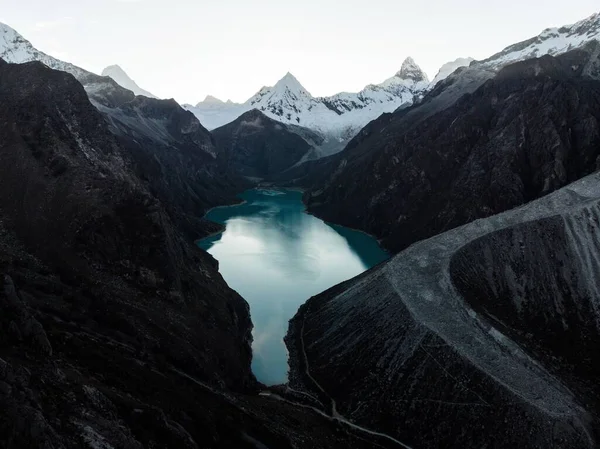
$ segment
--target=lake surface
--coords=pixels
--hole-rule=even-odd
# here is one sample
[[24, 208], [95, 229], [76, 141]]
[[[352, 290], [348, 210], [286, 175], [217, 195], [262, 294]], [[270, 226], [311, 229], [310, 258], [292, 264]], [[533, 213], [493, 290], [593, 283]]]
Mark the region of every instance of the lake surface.
[[364, 233], [328, 223], [306, 213], [301, 192], [285, 190], [281, 191], [255, 189], [247, 191], [239, 196], [246, 202], [239, 205], [212, 209], [207, 215], [206, 219], [227, 225], [224, 232], [199, 241], [198, 245], [214, 256], [219, 262], [219, 271], [230, 286], [248, 301], [254, 328], [253, 354], [252, 369], [258, 380], [268, 385], [281, 384], [287, 382], [288, 364], [288, 355], [283, 339], [287, 331], [289, 321], [295, 314], [300, 306], [311, 297], [341, 282], [352, 278], [389, 257], [374, 238]]

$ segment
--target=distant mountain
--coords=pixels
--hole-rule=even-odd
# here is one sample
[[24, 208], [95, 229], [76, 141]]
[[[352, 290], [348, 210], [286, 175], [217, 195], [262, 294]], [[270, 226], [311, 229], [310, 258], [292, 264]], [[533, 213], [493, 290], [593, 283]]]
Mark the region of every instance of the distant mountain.
[[442, 66], [439, 70], [437, 74], [430, 84], [430, 88], [433, 88], [439, 82], [445, 79], [459, 68], [468, 66], [475, 60], [469, 57], [467, 58], [459, 58], [453, 61], [447, 63]]
[[131, 79], [127, 74], [120, 66], [116, 65], [112, 65], [105, 68], [102, 72], [102, 76], [107, 76], [115, 80], [118, 84], [127, 89], [132, 91], [136, 95], [140, 95], [145, 96], [151, 98], [157, 98], [156, 96], [138, 86], [136, 82]]
[[305, 139], [292, 130], [289, 126], [268, 117], [260, 111], [255, 109], [245, 113], [233, 122], [211, 131], [215, 139], [219, 160], [227, 167], [227, 171], [232, 171], [245, 176], [259, 178], [264, 178], [281, 173], [303, 159], [312, 149]]
[[194, 106], [187, 104], [181, 106], [196, 115], [196, 116], [207, 129], [212, 130], [220, 127], [228, 123], [232, 122], [242, 114], [250, 109], [244, 108], [242, 104], [234, 103], [230, 101], [224, 102], [215, 97], [208, 95], [203, 101]]
[[[581, 46], [600, 36], [600, 14], [596, 14], [575, 24], [546, 30], [538, 36], [511, 46], [483, 61], [475, 61], [471, 58], [460, 58], [442, 66], [433, 81], [429, 83], [426, 76], [412, 58], [407, 58], [396, 75], [380, 84], [369, 85], [359, 93], [342, 93], [329, 97], [313, 97], [298, 81], [294, 76], [288, 73], [274, 87], [264, 87], [243, 104], [216, 102], [210, 98], [194, 106], [188, 105], [183, 106], [194, 113], [208, 129], [213, 129], [231, 121], [250, 109], [259, 109], [268, 116], [283, 123], [296, 124], [320, 133], [325, 139], [319, 155], [323, 156], [337, 152], [368, 123], [385, 113], [392, 112], [399, 108], [407, 107], [419, 100], [429, 91], [444, 90], [444, 95], [432, 102], [431, 111], [439, 110], [449, 106], [463, 94], [472, 92], [506, 65], [514, 62], [544, 55], [557, 55]], [[455, 86], [448, 88], [454, 81], [454, 73], [468, 71]]]
[[195, 106], [187, 105], [183, 106], [196, 115], [203, 124], [209, 129], [223, 125], [252, 109], [258, 109], [269, 117], [286, 124], [298, 125], [320, 133], [325, 138], [322, 155], [329, 154], [340, 150], [350, 138], [369, 122], [385, 112], [389, 112], [412, 104], [426, 92], [429, 82], [427, 76], [411, 58], [407, 58], [398, 72], [392, 77], [381, 83], [368, 86], [358, 93], [342, 93], [329, 97], [313, 97], [291, 73], [287, 73], [275, 86], [262, 88], [252, 97], [243, 104], [216, 102], [211, 97]]
[[195, 107], [204, 107], [208, 108], [212, 107], [216, 109], [225, 108], [234, 105], [240, 105], [237, 103], [233, 103], [230, 99], [225, 102], [211, 95], [207, 95], [203, 101], [198, 103]]
[[102, 104], [108, 106], [115, 106], [131, 100], [134, 96], [133, 92], [122, 88], [113, 78], [100, 76], [69, 63], [59, 60], [36, 49], [32, 44], [16, 31], [7, 25], [0, 23], [0, 58], [9, 63], [22, 63], [38, 61], [53, 69], [70, 73], [82, 84], [91, 100], [97, 104]]

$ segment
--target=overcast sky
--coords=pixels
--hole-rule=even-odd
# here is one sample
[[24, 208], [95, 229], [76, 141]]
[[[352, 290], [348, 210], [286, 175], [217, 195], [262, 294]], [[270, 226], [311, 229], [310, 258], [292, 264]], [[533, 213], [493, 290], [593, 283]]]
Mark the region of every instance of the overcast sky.
[[394, 74], [407, 56], [411, 56], [432, 78], [443, 63], [461, 57], [485, 58], [509, 45], [540, 33], [544, 28], [573, 23], [600, 10], [599, 0], [506, 0], [498, 1], [476, 0], [291, 0], [0, 0], [0, 20], [14, 28], [41, 50], [97, 73], [109, 64], [118, 64], [142, 87], [161, 97], [173, 97], [181, 102], [197, 103], [207, 94], [243, 102], [264, 85], [272, 85], [289, 70], [314, 95], [329, 95], [342, 91], [358, 91], [368, 84], [380, 82]]

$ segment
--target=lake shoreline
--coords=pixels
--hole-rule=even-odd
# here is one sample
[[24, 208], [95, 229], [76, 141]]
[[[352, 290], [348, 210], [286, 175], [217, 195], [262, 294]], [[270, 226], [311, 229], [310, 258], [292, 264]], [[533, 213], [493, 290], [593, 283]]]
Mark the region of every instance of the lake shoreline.
[[241, 193], [239, 204], [214, 207], [203, 218], [225, 226], [224, 230], [198, 240], [196, 244], [219, 262], [219, 272], [230, 287], [238, 292], [248, 303], [253, 324], [252, 370], [259, 382], [267, 386], [280, 385], [288, 383], [290, 355], [284, 341], [290, 320], [308, 299], [370, 269], [392, 256], [382, 249], [376, 238], [364, 232], [327, 222], [309, 213], [302, 199], [303, 190], [259, 186]]

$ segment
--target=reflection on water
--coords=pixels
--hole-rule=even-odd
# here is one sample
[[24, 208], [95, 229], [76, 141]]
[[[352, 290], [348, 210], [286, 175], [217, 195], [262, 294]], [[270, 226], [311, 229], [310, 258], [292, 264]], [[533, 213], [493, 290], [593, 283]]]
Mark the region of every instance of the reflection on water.
[[254, 326], [253, 358], [252, 369], [258, 380], [268, 385], [279, 384], [287, 381], [287, 352], [283, 341], [289, 321], [307, 299], [341, 282], [357, 275], [388, 257], [373, 238], [363, 233], [338, 226], [333, 226], [305, 213], [300, 192], [292, 191], [249, 190], [240, 196], [246, 203], [236, 206], [217, 208], [210, 211], [206, 218], [226, 225], [226, 230], [221, 234], [209, 237], [199, 242], [199, 246], [213, 255], [219, 262], [219, 270], [229, 285], [248, 301]]

